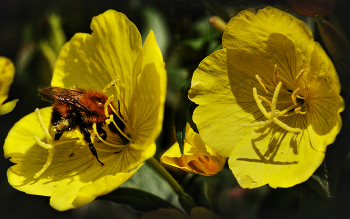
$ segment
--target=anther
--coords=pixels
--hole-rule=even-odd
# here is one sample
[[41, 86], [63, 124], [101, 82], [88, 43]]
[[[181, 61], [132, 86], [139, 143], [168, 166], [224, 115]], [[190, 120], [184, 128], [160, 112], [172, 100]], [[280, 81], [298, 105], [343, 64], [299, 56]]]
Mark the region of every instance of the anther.
[[119, 80], [120, 77], [118, 76], [113, 80], [112, 81], [112, 82], [107, 85], [102, 91], [103, 93], [107, 93], [110, 88], [115, 85], [116, 81]]
[[255, 76], [259, 83], [264, 89], [267, 94], [268, 94], [268, 91], [262, 81], [262, 80], [259, 75], [255, 75]]
[[271, 105], [270, 101], [268, 101], [265, 97], [258, 95], [258, 98], [262, 101], [266, 103], [271, 107]]
[[302, 69], [296, 76], [294, 80], [295, 83], [298, 82], [298, 81], [302, 76], [304, 72], [304, 69]]
[[297, 98], [297, 94], [298, 94], [300, 90], [299, 86], [297, 89], [293, 91], [292, 96], [291, 94], [292, 102], [295, 104], [293, 105], [297, 105], [296, 98]]
[[277, 66], [275, 63], [274, 70], [274, 79], [276, 86], [279, 82], [278, 76], [279, 78]]

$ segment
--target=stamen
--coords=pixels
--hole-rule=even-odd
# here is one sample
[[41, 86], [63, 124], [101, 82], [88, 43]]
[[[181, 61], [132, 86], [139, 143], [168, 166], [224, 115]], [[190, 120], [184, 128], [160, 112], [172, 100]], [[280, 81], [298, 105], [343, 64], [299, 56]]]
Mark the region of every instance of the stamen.
[[261, 121], [249, 124], [238, 124], [241, 126], [252, 127], [259, 126], [263, 126], [271, 124], [273, 121], [274, 120], [264, 120], [266, 121]]
[[111, 95], [106, 102], [105, 107], [105, 114], [108, 119], [111, 116], [107, 113], [109, 112], [107, 110], [108, 104], [116, 116], [121, 120], [127, 129], [130, 130], [130, 128], [125, 120], [122, 118], [121, 117], [119, 114], [120, 113], [117, 113], [113, 106], [110, 104], [112, 101], [114, 97], [115, 96]]
[[259, 75], [255, 75], [255, 76], [259, 83], [264, 89], [267, 94], [268, 94], [268, 91], [264, 85], [262, 81], [262, 80]]
[[258, 98], [262, 101], [263, 101], [269, 105], [271, 108], [271, 104], [270, 101], [268, 101], [265, 97], [258, 95]]
[[294, 80], [295, 83], [297, 83], [302, 76], [304, 72], [304, 69], [302, 69], [296, 76]]
[[111, 95], [107, 100], [104, 106], [104, 112], [106, 116], [106, 118], [109, 118], [108, 107], [114, 98], [114, 95]]
[[120, 77], [118, 76], [113, 80], [112, 81], [112, 82], [107, 85], [102, 91], [103, 93], [107, 93], [110, 88], [115, 85], [116, 81], [119, 80]]
[[298, 94], [300, 90], [299, 86], [297, 89], [293, 91], [292, 96], [291, 94], [292, 102], [295, 104], [293, 105], [297, 105], [296, 98], [297, 98], [297, 94]]
[[297, 133], [297, 132], [301, 132], [301, 128], [293, 128], [284, 123], [277, 118], [277, 117], [281, 116], [286, 113], [295, 108], [297, 107], [294, 105], [291, 106], [281, 112], [280, 111], [276, 109], [277, 101], [280, 90], [282, 86], [282, 82], [279, 82], [277, 86], [273, 95], [271, 106], [271, 112], [268, 113], [262, 104], [260, 99], [257, 93], [257, 90], [254, 86], [253, 91], [253, 95], [254, 99], [256, 102], [258, 107], [263, 114], [267, 119], [268, 120], [262, 121], [261, 121], [249, 124], [238, 124], [241, 126], [249, 126], [247, 127], [262, 126], [267, 125], [272, 123], [272, 122], [284, 129], [290, 132]]
[[40, 110], [37, 108], [35, 109], [36, 115], [42, 130], [44, 133], [46, 137], [48, 142], [51, 142], [52, 141], [52, 137], [49, 132], [41, 117]]
[[[98, 134], [96, 124], [95, 122], [92, 127], [93, 127], [93, 131], [94, 135], [96, 135], [101, 142], [109, 146], [113, 147], [122, 148], [126, 146], [124, 145], [119, 145], [112, 143], [106, 141], [102, 139], [102, 137]], [[121, 133], [123, 134], [122, 131]]]
[[[129, 121], [127, 115], [125, 115], [125, 120], [121, 118], [120, 117], [118, 113], [116, 113], [116, 112], [110, 104], [110, 103], [114, 98], [113, 94], [112, 96], [109, 97], [105, 105], [105, 116], [106, 114], [107, 118], [109, 117], [108, 114], [107, 108], [106, 106], [110, 105], [112, 109], [114, 112], [123, 123], [127, 126], [126, 122], [124, 120]], [[116, 85], [116, 89], [119, 102], [121, 102], [122, 107], [123, 107], [125, 112], [127, 111], [126, 106], [122, 97], [120, 93], [119, 87], [117, 86]], [[102, 92], [105, 93], [113, 86], [114, 86], [117, 81], [121, 77], [117, 76], [114, 80], [105, 87]], [[129, 127], [128, 129], [130, 130]]]
[[110, 119], [107, 119], [106, 122], [108, 124], [111, 122], [114, 124], [117, 129], [129, 142], [133, 143], [133, 140], [126, 135], [119, 127], [115, 122], [113, 118], [113, 115], [110, 115]]
[[253, 95], [254, 99], [256, 102], [258, 107], [265, 117], [269, 119], [271, 118], [270, 114], [268, 113], [262, 104], [260, 99], [258, 97], [257, 90], [254, 86], [253, 91]]
[[299, 128], [293, 128], [289, 126], [281, 121], [276, 118], [278, 117], [275, 117], [271, 120], [273, 120], [273, 122], [282, 128], [290, 132], [296, 133], [301, 132], [301, 129]]
[[275, 112], [277, 103], [277, 100], [279, 93], [280, 90], [282, 85], [282, 82], [279, 82], [275, 90], [272, 100], [271, 112], [272, 116], [275, 116]]
[[277, 66], [276, 64], [274, 67], [274, 79], [276, 86], [279, 82], [278, 76], [279, 78]]
[[279, 112], [278, 116], [287, 115], [289, 114], [285, 114], [292, 110], [296, 108], [298, 106], [292, 105], [282, 111], [280, 112]]
[[41, 170], [34, 175], [34, 178], [37, 178], [41, 176], [47, 169], [50, 165], [53, 158], [54, 153], [52, 152], [54, 152], [54, 148], [52, 146], [52, 148], [48, 150], [49, 155], [48, 155], [46, 163], [44, 165]]
[[[37, 144], [45, 149], [47, 149], [49, 154], [45, 163], [41, 170], [37, 172], [34, 176], [34, 178], [37, 178], [41, 176], [46, 170], [50, 165], [52, 161], [54, 153], [54, 147], [58, 145], [76, 141], [78, 139], [76, 138], [70, 139], [68, 140], [54, 141], [48, 130], [45, 125], [41, 117], [40, 111], [37, 107], [35, 110], [37, 118], [41, 127], [43, 132], [45, 133], [47, 140], [48, 143], [45, 143], [38, 138], [38, 137], [34, 135], [33, 137]], [[51, 123], [50, 126], [48, 127], [51, 127]]]
[[301, 111], [301, 107], [296, 108], [295, 111], [296, 114], [306, 114], [308, 111], [308, 109], [307, 105], [304, 105], [305, 109], [305, 111]]

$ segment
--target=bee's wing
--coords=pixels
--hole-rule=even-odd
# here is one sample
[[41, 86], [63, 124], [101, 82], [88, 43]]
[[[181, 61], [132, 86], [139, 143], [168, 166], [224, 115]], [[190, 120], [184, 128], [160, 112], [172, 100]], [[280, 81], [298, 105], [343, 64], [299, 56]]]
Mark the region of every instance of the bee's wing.
[[80, 98], [87, 92], [81, 89], [72, 90], [58, 87], [42, 87], [38, 89], [39, 91], [39, 96], [44, 100], [53, 103], [57, 101], [60, 101], [64, 103], [70, 104], [77, 107], [82, 110], [88, 113], [90, 113], [89, 109], [80, 101]]

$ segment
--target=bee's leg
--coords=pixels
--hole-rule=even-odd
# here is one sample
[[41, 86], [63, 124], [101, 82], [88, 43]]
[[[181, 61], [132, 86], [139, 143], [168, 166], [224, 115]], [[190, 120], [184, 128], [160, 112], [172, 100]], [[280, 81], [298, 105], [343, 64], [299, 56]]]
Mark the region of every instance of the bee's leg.
[[[107, 138], [107, 132], [102, 128], [98, 126], [97, 127], [97, 131], [99, 135], [100, 135], [103, 140], [106, 140]], [[100, 140], [96, 141], [100, 143], [101, 141]]]
[[93, 155], [94, 156], [95, 156], [99, 163], [102, 163], [100, 164], [104, 165], [98, 158], [97, 152], [91, 141], [91, 137], [90, 133], [86, 127], [82, 126], [80, 126], [80, 130], [81, 132], [84, 136], [84, 140], [89, 144], [89, 148], [91, 152]]

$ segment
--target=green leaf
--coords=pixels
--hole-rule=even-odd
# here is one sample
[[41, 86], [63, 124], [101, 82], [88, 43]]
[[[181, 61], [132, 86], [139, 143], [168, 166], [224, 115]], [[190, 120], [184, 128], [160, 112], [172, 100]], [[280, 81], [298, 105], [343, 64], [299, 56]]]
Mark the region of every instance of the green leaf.
[[325, 163], [324, 161], [320, 166], [310, 178], [305, 182], [320, 195], [326, 198], [331, 198], [330, 190], [329, 187], [328, 176]]
[[170, 203], [179, 209], [181, 209], [181, 205], [178, 201], [178, 197], [172, 188], [154, 169], [146, 163], [138, 170], [134, 176], [133, 176], [118, 188], [129, 188], [142, 190], [152, 194], [159, 197], [164, 200]]
[[199, 133], [198, 129], [196, 125], [193, 121], [193, 113], [195, 109], [198, 105], [196, 103], [192, 102], [190, 106], [189, 111], [187, 117], [187, 121], [190, 125], [193, 130], [197, 133]]
[[156, 210], [160, 208], [176, 208], [170, 203], [152, 194], [138, 189], [128, 188], [119, 188], [114, 191], [113, 192], [103, 196], [99, 197], [99, 199], [109, 200], [117, 203], [121, 203], [126, 204], [130, 206], [135, 210], [142, 212], [146, 212]]
[[188, 93], [186, 89], [186, 92], [183, 92], [178, 103], [175, 113], [175, 122], [174, 120], [175, 125], [176, 137], [179, 144], [180, 150], [183, 155], [184, 149], [184, 145], [186, 130], [187, 116], [192, 102], [188, 99], [187, 93]]

